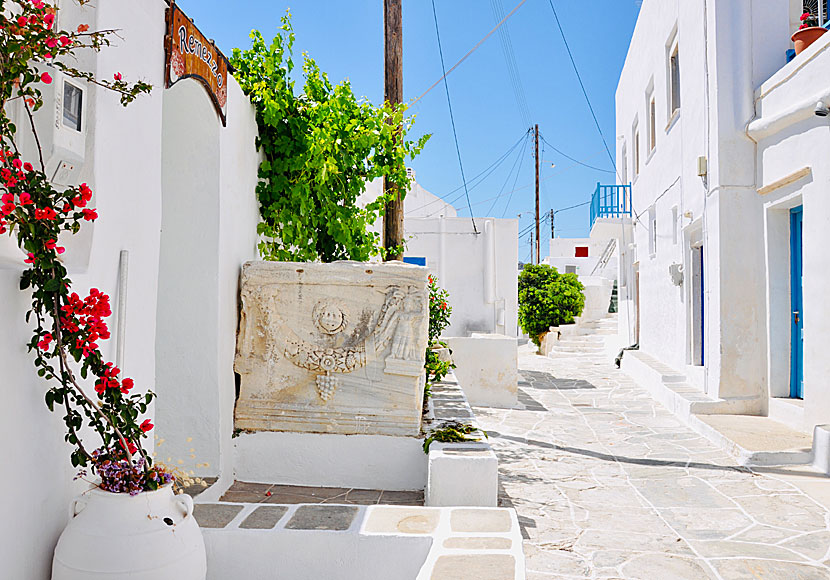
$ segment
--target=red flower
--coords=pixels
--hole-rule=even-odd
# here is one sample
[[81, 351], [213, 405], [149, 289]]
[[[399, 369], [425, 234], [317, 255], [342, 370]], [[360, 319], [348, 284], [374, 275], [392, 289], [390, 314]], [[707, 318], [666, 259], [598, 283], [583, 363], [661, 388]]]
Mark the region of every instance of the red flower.
[[29, 251], [27, 259], [24, 260], [24, 263], [30, 264], [34, 264], [35, 260], [35, 255]]
[[95, 391], [100, 394], [103, 394], [106, 390], [106, 383], [102, 380], [95, 383]]
[[129, 378], [125, 378], [121, 383], [121, 390], [122, 394], [128, 394], [130, 390], [134, 387], [134, 383], [133, 379]]
[[71, 43], [70, 39], [66, 36], [61, 36], [59, 39], [60, 42], [62, 46], [66, 46], [70, 44]]
[[25, 16], [21, 16], [17, 18], [17, 22], [20, 27], [24, 27], [28, 24], [28, 20]]
[[144, 433], [148, 432], [154, 428], [154, 425], [152, 424], [150, 419], [147, 419], [141, 423], [140, 428]]
[[114, 75], [114, 80], [119, 81], [123, 80], [122, 79], [122, 76], [120, 72], [116, 72]]
[[40, 349], [45, 351], [49, 349], [50, 344], [53, 339], [52, 334], [48, 333], [44, 335], [42, 340], [38, 342], [38, 346]]
[[801, 15], [800, 20], [803, 21], [804, 21], [811, 17], [811, 15], [809, 12], [805, 12]]
[[95, 209], [84, 209], [83, 212], [83, 216], [86, 221], [93, 221], [98, 218], [98, 215]]
[[12, 213], [15, 209], [16, 206], [12, 203], [7, 203], [0, 207], [0, 212], [4, 215], [8, 215]]
[[21, 169], [23, 165], [22, 161], [18, 158], [14, 158], [16, 159], [13, 159], [12, 164], [17, 170]]
[[89, 25], [85, 24], [82, 24], [78, 26], [77, 31], [79, 33], [83, 33], [88, 31], [89, 29]]
[[50, 207], [48, 207], [41, 209], [35, 209], [35, 219], [38, 220], [44, 219], [47, 220], [53, 220], [57, 217], [57, 213]]
[[48, 38], [45, 43], [48, 48], [54, 48], [58, 45], [56, 39], [52, 38]]
[[54, 22], [55, 17], [54, 14], [46, 14], [43, 20], [45, 29], [46, 28], [51, 28]]
[[85, 182], [79, 186], [79, 192], [82, 198], [86, 201], [90, 201], [92, 196], [92, 191]]
[[30, 172], [33, 170], [33, 167], [31, 163], [29, 163], [27, 162], [23, 164], [23, 167], [25, 171]]
[[19, 198], [19, 202], [21, 206], [29, 205], [33, 203], [33, 202], [29, 193], [24, 192], [20, 194]]
[[44, 72], [41, 76], [41, 81], [45, 84], [49, 84], [52, 82], [52, 78], [48, 73]]

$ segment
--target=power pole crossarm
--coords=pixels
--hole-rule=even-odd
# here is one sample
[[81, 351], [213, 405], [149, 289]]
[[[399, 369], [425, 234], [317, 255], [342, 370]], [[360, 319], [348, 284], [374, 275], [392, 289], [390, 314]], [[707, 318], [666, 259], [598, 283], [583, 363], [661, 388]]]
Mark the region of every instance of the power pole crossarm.
[[[391, 105], [395, 106], [403, 102], [402, 45], [402, 19], [401, 0], [384, 0], [384, 32], [385, 42], [384, 46], [385, 66], [385, 100]], [[384, 222], [384, 247], [387, 251], [385, 260], [402, 260], [403, 230], [403, 202], [400, 189], [389, 186], [388, 180], [384, 180], [384, 188], [386, 192], [391, 194], [391, 200], [385, 205]]]

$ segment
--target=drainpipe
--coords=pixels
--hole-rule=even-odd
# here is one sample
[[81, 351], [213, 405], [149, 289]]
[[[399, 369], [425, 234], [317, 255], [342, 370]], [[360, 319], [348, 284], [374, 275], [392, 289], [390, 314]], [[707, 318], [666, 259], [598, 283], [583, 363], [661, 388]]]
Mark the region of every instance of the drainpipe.
[[446, 222], [443, 214], [439, 216], [439, 270], [438, 275], [440, 283], [446, 288], [445, 271], [446, 273], [446, 246], [445, 242], [446, 234]]
[[129, 260], [129, 250], [121, 250], [120, 254], [118, 292], [119, 300], [118, 304], [117, 321], [116, 365], [122, 372], [120, 377], [124, 377], [124, 359], [125, 343], [126, 313], [127, 288]]

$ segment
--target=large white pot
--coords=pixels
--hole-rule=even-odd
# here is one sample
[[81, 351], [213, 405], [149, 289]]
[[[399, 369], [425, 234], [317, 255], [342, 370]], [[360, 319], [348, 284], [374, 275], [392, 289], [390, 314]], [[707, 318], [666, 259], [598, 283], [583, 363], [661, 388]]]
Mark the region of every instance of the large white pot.
[[206, 553], [201, 531], [193, 515], [193, 501], [189, 495], [173, 495], [171, 484], [157, 490], [133, 496], [107, 492], [96, 489], [84, 493], [70, 503], [70, 521], [61, 535], [55, 550], [52, 575], [52, 580], [114, 580], [119, 579], [142, 580], [204, 580], [206, 576]]

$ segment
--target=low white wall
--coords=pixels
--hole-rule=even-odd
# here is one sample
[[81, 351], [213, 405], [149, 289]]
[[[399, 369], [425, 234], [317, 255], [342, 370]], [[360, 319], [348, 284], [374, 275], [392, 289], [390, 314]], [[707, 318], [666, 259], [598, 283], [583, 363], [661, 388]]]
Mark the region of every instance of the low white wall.
[[518, 220], [512, 219], [476, 218], [477, 234], [473, 229], [471, 218], [406, 218], [404, 224], [407, 241], [405, 257], [426, 257], [426, 266], [439, 280], [439, 284], [450, 293], [449, 299], [453, 309], [450, 324], [442, 336], [469, 336], [475, 332], [493, 333], [517, 336], [518, 296], [517, 264], [518, 260]]
[[515, 338], [502, 335], [488, 335], [476, 334], [472, 337], [455, 337], [447, 339], [455, 366], [454, 373], [469, 402], [473, 406], [512, 407], [517, 404], [518, 381], [517, 342]]
[[367, 489], [398, 490], [424, 490], [427, 478], [427, 457], [422, 448], [423, 440], [418, 438], [371, 435], [346, 435], [280, 432], [259, 432], [250, 434], [245, 432], [233, 439], [235, 478], [240, 481]]
[[582, 314], [579, 318], [580, 323], [600, 319], [608, 316], [608, 314], [613, 287], [613, 281], [605, 278], [597, 277], [580, 277], [579, 280], [584, 286], [585, 303]]
[[451, 506], [467, 506], [498, 507], [498, 459], [487, 442], [453, 443], [434, 442], [430, 445], [429, 456], [428, 480], [425, 492], [425, 505], [438, 507]]

